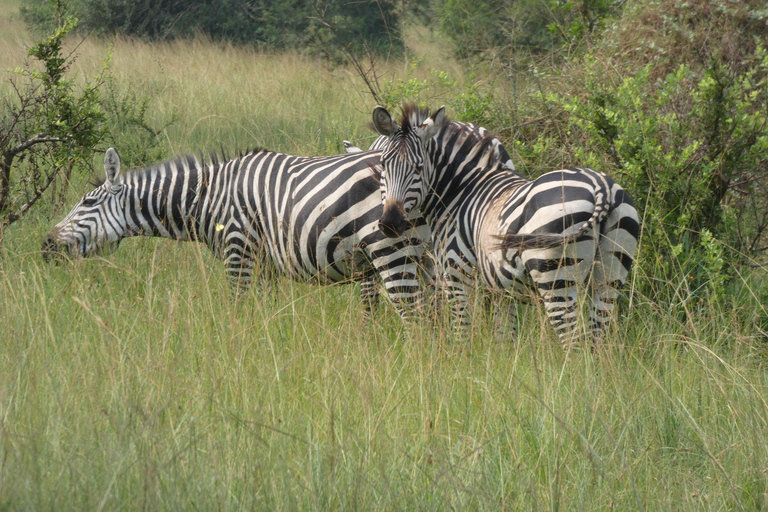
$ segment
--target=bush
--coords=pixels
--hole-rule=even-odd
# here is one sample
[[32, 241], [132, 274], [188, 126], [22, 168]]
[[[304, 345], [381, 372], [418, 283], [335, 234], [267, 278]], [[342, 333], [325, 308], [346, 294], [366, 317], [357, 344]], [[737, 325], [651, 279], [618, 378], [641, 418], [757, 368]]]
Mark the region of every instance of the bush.
[[[734, 263], [748, 261], [766, 250], [765, 234], [768, 227], [768, 124], [768, 52], [760, 44], [768, 34], [756, 2], [736, 4], [719, 0], [691, 5], [673, 0], [661, 0], [633, 7], [584, 57], [570, 62], [561, 75], [544, 76], [542, 90], [538, 94], [539, 115], [547, 119], [534, 130], [520, 130], [522, 153], [535, 170], [546, 170], [556, 154], [568, 165], [591, 166], [608, 172], [630, 191], [643, 218], [643, 239], [640, 257], [649, 275], [665, 280], [682, 274], [692, 279], [687, 285], [715, 296], [721, 292]], [[652, 293], [664, 293], [665, 282]], [[651, 280], [644, 284], [650, 289], [655, 286]]]
[[31, 47], [28, 54], [37, 61], [16, 70], [21, 80], [11, 79], [10, 89], [15, 92], [15, 97], [6, 97], [0, 115], [0, 242], [2, 242], [4, 228], [24, 216], [59, 179], [61, 185], [57, 200], [62, 198], [73, 168], [89, 163], [94, 146], [105, 136], [104, 116], [99, 103], [99, 89], [107, 78], [105, 74], [77, 89], [73, 78], [65, 76], [73, 57], [62, 56], [62, 41], [77, 24], [75, 19], [67, 18], [48, 36]]

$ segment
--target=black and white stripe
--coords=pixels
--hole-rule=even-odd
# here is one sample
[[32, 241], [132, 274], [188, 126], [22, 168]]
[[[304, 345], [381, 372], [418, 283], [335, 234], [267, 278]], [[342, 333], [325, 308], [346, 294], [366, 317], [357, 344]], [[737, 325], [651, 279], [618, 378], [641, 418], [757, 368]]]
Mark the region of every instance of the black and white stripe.
[[426, 217], [432, 232], [432, 249], [461, 323], [467, 323], [466, 306], [467, 292], [478, 277], [491, 289], [515, 290], [536, 289], [544, 301], [549, 319], [563, 342], [578, 336], [578, 291], [589, 283], [592, 291], [590, 326], [593, 335], [600, 336], [607, 327], [621, 288], [625, 282], [633, 260], [639, 232], [639, 219], [628, 194], [608, 176], [590, 169], [568, 169], [551, 172], [531, 181], [505, 167], [489, 136], [446, 119], [442, 108], [432, 115], [412, 105], [406, 105], [399, 126], [381, 106], [374, 111], [374, 125], [380, 133], [390, 138], [382, 156], [382, 190], [385, 197], [385, 207], [380, 224], [387, 235], [397, 237], [403, 232], [402, 215], [412, 215], [416, 208]]
[[362, 280], [362, 295], [367, 306], [377, 298], [376, 277], [381, 279], [389, 297], [404, 317], [414, 309], [403, 305], [418, 301], [419, 289], [417, 264], [423, 254], [429, 228], [419, 216], [402, 236], [396, 239], [386, 238], [377, 227], [382, 211], [378, 172], [380, 153], [372, 151], [325, 157], [301, 157], [257, 150], [227, 161], [202, 161], [192, 156], [177, 157], [146, 169], [120, 174], [120, 159], [111, 148], [105, 156], [106, 181], [84, 197], [61, 222], [52, 229], [43, 245], [44, 257], [59, 250], [82, 256], [113, 250], [123, 238], [136, 235], [159, 236], [181, 240], [194, 240], [206, 243], [217, 257], [224, 259], [230, 280], [240, 291], [250, 285], [255, 265], [273, 269], [296, 280], [323, 283]]

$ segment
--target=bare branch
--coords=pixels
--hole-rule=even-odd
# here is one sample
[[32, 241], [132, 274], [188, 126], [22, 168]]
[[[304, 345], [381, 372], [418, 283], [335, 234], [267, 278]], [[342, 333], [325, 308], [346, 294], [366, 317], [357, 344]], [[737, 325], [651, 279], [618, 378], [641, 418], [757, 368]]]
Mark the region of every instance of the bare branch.
[[334, 37], [339, 43], [339, 50], [352, 65], [358, 74], [363, 80], [374, 99], [379, 104], [383, 103], [381, 94], [381, 90], [375, 68], [375, 57], [365, 44], [365, 47], [370, 63], [369, 71], [365, 71], [363, 64], [349, 48], [347, 42], [341, 37], [336, 26], [327, 19], [324, 12], [322, 12], [316, 0], [311, 0], [311, 4], [317, 15], [314, 19], [318, 21], [331, 31]]
[[6, 226], [12, 224], [24, 215], [42, 196], [45, 192], [52, 184], [59, 172], [53, 171], [48, 177], [43, 186], [38, 188], [32, 196], [21, 208], [14, 213], [8, 215], [2, 219], [2, 225]]
[[45, 134], [41, 134], [39, 133], [30, 139], [10, 149], [8, 153], [12, 155], [15, 155], [37, 144], [43, 143], [54, 142], [62, 142], [66, 140], [62, 138], [56, 137], [50, 137]]

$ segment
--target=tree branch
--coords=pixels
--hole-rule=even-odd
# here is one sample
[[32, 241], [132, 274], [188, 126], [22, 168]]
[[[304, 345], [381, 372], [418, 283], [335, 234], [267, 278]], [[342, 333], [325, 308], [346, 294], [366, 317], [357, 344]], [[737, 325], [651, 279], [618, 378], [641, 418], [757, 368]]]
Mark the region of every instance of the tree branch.
[[35, 145], [40, 143], [55, 142], [62, 142], [67, 139], [56, 137], [51, 137], [46, 134], [39, 133], [30, 139], [8, 150], [9, 154], [14, 156], [19, 153]]

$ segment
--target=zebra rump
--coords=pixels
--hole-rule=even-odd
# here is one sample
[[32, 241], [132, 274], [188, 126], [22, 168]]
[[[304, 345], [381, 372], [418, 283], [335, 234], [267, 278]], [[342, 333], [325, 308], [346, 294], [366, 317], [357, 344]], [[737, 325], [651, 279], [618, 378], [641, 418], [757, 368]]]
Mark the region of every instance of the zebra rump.
[[[595, 229], [597, 225], [604, 221], [610, 211], [611, 205], [610, 200], [611, 196], [609, 183], [604, 179], [595, 181], [597, 186], [594, 195], [594, 209], [590, 218], [582, 224], [575, 232], [563, 233], [522, 233], [510, 232], [503, 235], [493, 235], [500, 241], [498, 247], [503, 250], [516, 249], [518, 255], [527, 249], [547, 249], [559, 247], [577, 241], [591, 229]], [[586, 172], [586, 169], [567, 169], [574, 172]], [[590, 169], [587, 171], [598, 174]], [[533, 185], [535, 189], [536, 180]]]

